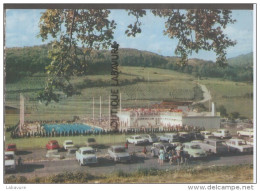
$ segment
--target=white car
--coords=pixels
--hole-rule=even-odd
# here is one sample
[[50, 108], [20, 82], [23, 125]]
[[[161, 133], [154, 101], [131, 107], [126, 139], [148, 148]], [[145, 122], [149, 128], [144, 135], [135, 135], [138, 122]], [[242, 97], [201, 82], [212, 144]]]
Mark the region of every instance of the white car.
[[[195, 143], [183, 143], [183, 151], [188, 153], [189, 154], [191, 158], [202, 158], [207, 156], [205, 151], [201, 148], [199, 144]], [[177, 151], [177, 148], [181, 148], [179, 147], [176, 148]]]
[[94, 164], [98, 163], [98, 161], [97, 157], [95, 153], [95, 150], [91, 147], [82, 147], [77, 151], [76, 152], [76, 158], [79, 163], [82, 167], [82, 165]]
[[145, 135], [140, 135], [145, 139], [147, 139], [149, 143], [153, 143], [158, 141], [158, 137], [154, 134], [143, 134]]
[[128, 138], [127, 139], [128, 143], [135, 144], [135, 145], [140, 144], [148, 143], [148, 140], [144, 138], [139, 135], [134, 135]]
[[69, 148], [73, 148], [74, 146], [73, 141], [71, 140], [65, 140], [63, 144], [64, 149], [67, 150]]
[[230, 152], [235, 152], [248, 153], [252, 153], [253, 151], [253, 145], [250, 145], [246, 143], [247, 142], [242, 139], [231, 139], [227, 141], [226, 140], [226, 145], [227, 145]]
[[205, 139], [213, 138], [214, 137], [210, 131], [200, 131], [200, 132]]
[[132, 159], [131, 158], [129, 154], [126, 150], [124, 146], [117, 145], [115, 146], [111, 146], [108, 150], [109, 157], [113, 159], [116, 162], [128, 162]]
[[15, 171], [16, 169], [16, 162], [15, 155], [14, 151], [6, 151], [5, 154], [5, 171]]
[[241, 137], [239, 136], [244, 136], [253, 137], [254, 133], [253, 129], [249, 128], [247, 128], [240, 131], [237, 131], [238, 136]]
[[223, 139], [231, 138], [232, 137], [229, 131], [225, 129], [220, 129], [214, 132], [212, 132], [212, 135], [215, 137]]

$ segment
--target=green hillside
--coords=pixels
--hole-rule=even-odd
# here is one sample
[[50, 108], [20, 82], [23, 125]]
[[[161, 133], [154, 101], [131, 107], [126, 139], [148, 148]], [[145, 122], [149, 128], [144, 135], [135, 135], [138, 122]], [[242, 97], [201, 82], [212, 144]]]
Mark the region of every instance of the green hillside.
[[[174, 70], [183, 73], [191, 74], [195, 77], [214, 77], [236, 81], [243, 81], [252, 82], [253, 78], [253, 68], [248, 66], [253, 66], [253, 60], [252, 53], [229, 59], [229, 66], [225, 68], [217, 66], [214, 62], [197, 59], [189, 59], [187, 66], [180, 66], [178, 57], [169, 57], [163, 56], [147, 51], [142, 51], [135, 49], [124, 48], [119, 50], [119, 64], [122, 66], [127, 66], [150, 67]], [[19, 48], [6, 48], [6, 82], [11, 83], [19, 80], [27, 76], [42, 75], [45, 71], [45, 67], [49, 65], [51, 61], [48, 57], [48, 51], [51, 47], [48, 45], [44, 45], [40, 46]], [[100, 51], [92, 51], [91, 55], [86, 62], [88, 65], [87, 71], [83, 72], [87, 75], [90, 74], [106, 74], [110, 73], [111, 61], [111, 55], [109, 50], [102, 50]]]

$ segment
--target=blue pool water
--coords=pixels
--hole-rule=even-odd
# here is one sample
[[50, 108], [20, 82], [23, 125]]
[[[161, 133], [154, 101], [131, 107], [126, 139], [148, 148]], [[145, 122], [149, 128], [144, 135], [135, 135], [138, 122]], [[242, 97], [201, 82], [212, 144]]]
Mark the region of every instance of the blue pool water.
[[53, 130], [57, 132], [57, 133], [68, 132], [66, 133], [73, 132], [83, 133], [87, 131], [90, 132], [98, 132], [102, 130], [102, 129], [89, 126], [90, 125], [80, 124], [45, 124], [43, 125], [46, 132], [47, 133], [51, 133]]

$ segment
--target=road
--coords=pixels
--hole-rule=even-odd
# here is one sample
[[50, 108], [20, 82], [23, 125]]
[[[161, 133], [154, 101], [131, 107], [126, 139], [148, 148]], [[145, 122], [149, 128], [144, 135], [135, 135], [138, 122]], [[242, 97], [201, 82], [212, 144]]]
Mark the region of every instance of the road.
[[[75, 157], [67, 157], [64, 159], [49, 159], [45, 157], [41, 159], [33, 160], [29, 160], [30, 156], [34, 153], [45, 153], [47, 152], [43, 149], [36, 152], [28, 151], [27, 156], [23, 155], [22, 157], [24, 161], [24, 168], [15, 173], [16, 175], [28, 177], [38, 177], [47, 176], [51, 174], [55, 174], [68, 171], [69, 172], [88, 172], [93, 175], [97, 175], [110, 174], [121, 170], [125, 172], [133, 172], [141, 168], [171, 169], [180, 168], [183, 166], [171, 165], [166, 162], [161, 167], [158, 163], [156, 158], [151, 157], [149, 153], [145, 158], [141, 151], [143, 147], [130, 145], [129, 150], [131, 154], [134, 150], [136, 153], [136, 155], [131, 163], [128, 164], [124, 163], [116, 163], [107, 157], [106, 149], [100, 149], [97, 153], [99, 160], [99, 164], [92, 166], [85, 166], [81, 167], [76, 160]], [[235, 156], [224, 156], [220, 157], [214, 156], [201, 160], [193, 160], [189, 162], [189, 165], [195, 167], [227, 165], [248, 164], [253, 164], [253, 155], [237, 155]], [[149, 145], [147, 148], [148, 152], [151, 147]], [[66, 156], [64, 151], [61, 154]], [[8, 176], [11, 174], [9, 173], [4, 176]]]
[[206, 86], [202, 84], [198, 84], [201, 88], [203, 92], [203, 99], [199, 101], [192, 103], [194, 104], [199, 103], [203, 103], [208, 101], [212, 99], [211, 95], [209, 91]]

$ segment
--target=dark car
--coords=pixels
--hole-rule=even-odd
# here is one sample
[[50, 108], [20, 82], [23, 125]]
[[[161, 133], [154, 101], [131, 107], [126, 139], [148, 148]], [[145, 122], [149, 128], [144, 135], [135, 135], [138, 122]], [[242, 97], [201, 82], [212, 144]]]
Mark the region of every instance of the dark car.
[[12, 143], [14, 144], [8, 144], [6, 150], [7, 151], [12, 151], [16, 152], [17, 151], [16, 144]]
[[46, 145], [46, 149], [49, 150], [60, 149], [60, 147], [57, 141], [56, 140], [53, 140], [49, 141]]
[[153, 143], [152, 147], [151, 148], [151, 156], [155, 157], [158, 156], [159, 156], [159, 152], [162, 147], [165, 153], [165, 160], [167, 160], [170, 158], [167, 155], [167, 154], [170, 150], [174, 150], [175, 148], [176, 147], [169, 143]]
[[165, 134], [159, 137], [159, 140], [163, 142], [170, 142], [168, 143], [173, 142], [178, 142], [179, 141], [179, 137], [177, 133], [169, 133]]
[[192, 137], [190, 133], [188, 132], [179, 132], [178, 135], [179, 133], [179, 138], [181, 142], [189, 142], [190, 141]]
[[95, 146], [96, 144], [96, 139], [94, 138], [88, 138], [86, 142], [86, 145], [89, 146]]
[[202, 134], [195, 132], [190, 134], [191, 140], [204, 140], [204, 136]]

